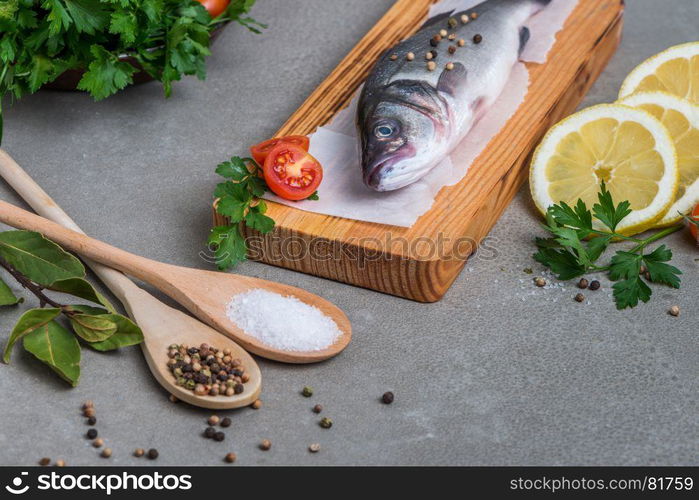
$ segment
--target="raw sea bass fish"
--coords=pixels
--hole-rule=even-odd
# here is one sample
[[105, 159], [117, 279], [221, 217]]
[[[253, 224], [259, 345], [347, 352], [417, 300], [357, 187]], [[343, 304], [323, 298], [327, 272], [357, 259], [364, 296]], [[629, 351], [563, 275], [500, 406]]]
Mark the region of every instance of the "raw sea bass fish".
[[358, 104], [357, 122], [361, 143], [361, 160], [365, 185], [377, 191], [392, 191], [410, 185], [424, 176], [445, 158], [501, 94], [513, 69], [529, 39], [528, 20], [552, 0], [489, 0], [467, 11], [440, 16], [431, 20], [417, 33], [384, 54], [367, 79]]

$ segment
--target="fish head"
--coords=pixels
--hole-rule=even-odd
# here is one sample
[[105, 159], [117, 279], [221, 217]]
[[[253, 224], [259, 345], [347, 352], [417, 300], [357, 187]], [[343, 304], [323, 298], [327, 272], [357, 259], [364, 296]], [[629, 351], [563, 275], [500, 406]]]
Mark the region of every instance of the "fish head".
[[405, 100], [387, 100], [379, 102], [368, 115], [364, 116], [359, 128], [361, 137], [361, 158], [364, 182], [371, 189], [382, 192], [396, 190], [411, 184], [426, 174], [437, 162], [440, 154], [444, 153], [442, 145], [445, 141], [445, 130], [438, 113]]
[[362, 130], [362, 166], [365, 185], [377, 191], [390, 191], [399, 189], [412, 183], [425, 174], [432, 166], [428, 161], [431, 147], [438, 143], [438, 131], [434, 120], [424, 113], [409, 106], [388, 102], [384, 102], [379, 105]]

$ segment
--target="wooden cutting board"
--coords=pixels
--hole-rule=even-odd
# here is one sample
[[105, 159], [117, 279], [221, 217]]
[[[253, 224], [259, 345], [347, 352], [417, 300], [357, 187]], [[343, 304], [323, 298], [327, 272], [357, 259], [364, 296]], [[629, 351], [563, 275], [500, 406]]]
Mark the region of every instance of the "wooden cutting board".
[[[622, 36], [624, 0], [581, 0], [559, 34], [546, 64], [528, 64], [531, 80], [529, 92], [522, 106], [474, 163], [465, 178], [459, 184], [441, 189], [432, 208], [409, 229], [311, 213], [269, 202], [269, 215], [277, 222], [274, 232], [264, 236], [248, 229], [246, 236], [250, 238], [250, 259], [423, 302], [436, 302], [444, 295], [463, 268], [468, 258], [486, 236], [527, 177], [530, 155], [549, 127], [575, 110], [617, 49]], [[426, 19], [429, 7], [438, 0], [399, 0], [279, 130], [277, 136], [309, 134], [332, 119], [338, 111], [346, 107], [380, 55], [389, 48], [418, 30]], [[226, 224], [225, 218], [214, 214], [215, 225]]]

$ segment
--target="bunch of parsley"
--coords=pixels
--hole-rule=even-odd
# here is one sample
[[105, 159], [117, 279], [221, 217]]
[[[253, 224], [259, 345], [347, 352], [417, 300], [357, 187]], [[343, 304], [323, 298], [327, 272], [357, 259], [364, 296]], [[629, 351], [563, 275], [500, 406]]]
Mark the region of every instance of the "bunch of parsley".
[[[608, 272], [609, 278], [616, 282], [613, 287], [614, 298], [618, 309], [634, 307], [641, 301], [648, 302], [653, 292], [646, 282], [679, 288], [681, 271], [668, 263], [672, 258], [672, 251], [663, 245], [648, 253], [644, 252], [650, 244], [684, 228], [682, 224], [659, 231], [645, 239], [629, 237], [617, 232], [617, 226], [632, 213], [628, 200], [616, 205], [603, 183], [598, 197], [599, 201], [590, 211], [581, 199], [572, 207], [563, 202], [548, 209], [544, 227], [553, 237], [536, 239], [538, 251], [534, 256], [535, 260], [549, 268], [562, 280], [569, 280], [593, 272]], [[616, 251], [609, 264], [599, 266], [598, 262], [613, 241], [620, 240], [632, 242], [634, 246], [627, 250]], [[606, 229], [598, 229], [599, 224], [593, 224], [593, 217]]]
[[[16, 99], [34, 92], [70, 68], [86, 70], [78, 86], [98, 100], [112, 95], [132, 82], [133, 75], [142, 69], [161, 82], [168, 97], [172, 92], [172, 82], [182, 79], [182, 75], [195, 75], [204, 80], [206, 74], [205, 57], [209, 55], [210, 34], [221, 23], [235, 21], [256, 32], [263, 26], [246, 16], [256, 0], [232, 0], [226, 11], [215, 19], [211, 18], [204, 7], [194, 0], [0, 0], [0, 99], [9, 94]], [[0, 141], [2, 137], [2, 111], [0, 107]], [[128, 56], [135, 60], [133, 64], [121, 56]]]

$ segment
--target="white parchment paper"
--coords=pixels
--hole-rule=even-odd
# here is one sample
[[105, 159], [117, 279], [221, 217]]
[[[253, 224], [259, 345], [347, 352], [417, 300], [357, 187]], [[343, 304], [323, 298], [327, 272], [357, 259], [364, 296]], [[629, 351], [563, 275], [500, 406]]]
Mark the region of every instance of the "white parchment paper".
[[[466, 175], [470, 166], [514, 114], [525, 99], [529, 85], [529, 72], [521, 61], [514, 68], [507, 87], [494, 105], [444, 161], [418, 182], [397, 191], [380, 193], [370, 190], [363, 184], [359, 155], [359, 144], [355, 124], [356, 108], [360, 89], [348, 107], [337, 114], [331, 123], [319, 128], [311, 136], [311, 154], [320, 161], [324, 169], [324, 179], [319, 189], [320, 201], [288, 202], [268, 193], [265, 198], [306, 211], [364, 221], [407, 227], [412, 226], [418, 218], [430, 209], [438, 192], [444, 187], [456, 184]], [[521, 57], [522, 62], [545, 63], [556, 36], [579, 0], [552, 0], [551, 4], [529, 21], [531, 39]], [[429, 18], [444, 13], [466, 10], [480, 4], [483, 0], [442, 0], [431, 8]]]

